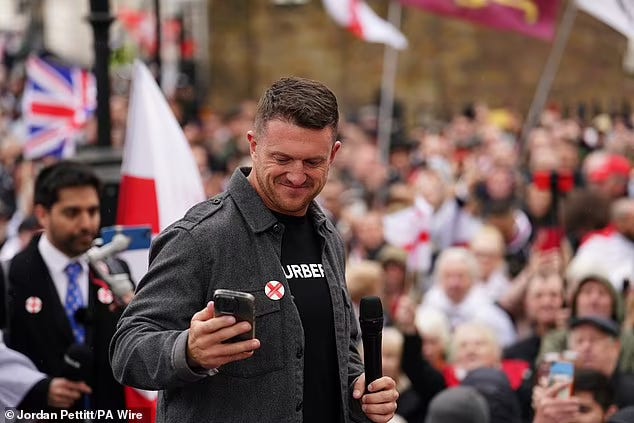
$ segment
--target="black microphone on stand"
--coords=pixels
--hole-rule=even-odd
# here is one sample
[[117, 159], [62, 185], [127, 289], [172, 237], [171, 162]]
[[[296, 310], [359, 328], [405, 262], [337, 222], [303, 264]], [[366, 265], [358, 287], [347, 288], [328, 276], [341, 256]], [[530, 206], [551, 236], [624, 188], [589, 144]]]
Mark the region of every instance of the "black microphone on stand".
[[362, 297], [360, 304], [359, 319], [362, 336], [364, 355], [365, 378], [366, 390], [370, 383], [382, 377], [382, 331], [384, 322], [383, 315], [383, 310], [380, 298], [375, 296]]

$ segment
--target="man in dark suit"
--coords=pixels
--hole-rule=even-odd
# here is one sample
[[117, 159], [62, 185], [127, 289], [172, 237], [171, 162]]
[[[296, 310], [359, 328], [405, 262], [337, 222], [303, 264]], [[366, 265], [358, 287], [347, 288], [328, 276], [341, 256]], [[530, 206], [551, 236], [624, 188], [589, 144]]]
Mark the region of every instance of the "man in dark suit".
[[12, 260], [8, 271], [9, 294], [9, 346], [30, 358], [40, 371], [50, 376], [67, 376], [69, 362], [63, 358], [71, 346], [88, 352], [82, 359], [84, 368], [75, 382], [69, 380], [60, 394], [71, 401], [73, 410], [112, 410], [116, 418], [116, 411], [126, 408], [123, 387], [114, 380], [108, 358], [108, 346], [121, 312], [108, 285], [94, 277], [85, 254], [91, 247], [100, 227], [100, 181], [87, 166], [69, 161], [62, 161], [43, 169], [35, 182], [34, 213], [45, 231], [34, 238], [27, 248]]

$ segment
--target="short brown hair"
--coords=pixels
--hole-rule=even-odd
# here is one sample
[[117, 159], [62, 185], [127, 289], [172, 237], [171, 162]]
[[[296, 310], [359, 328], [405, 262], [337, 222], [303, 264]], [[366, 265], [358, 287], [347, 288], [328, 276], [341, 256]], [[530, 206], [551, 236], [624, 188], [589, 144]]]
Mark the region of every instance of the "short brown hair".
[[333, 129], [333, 137], [336, 137], [339, 115], [337, 100], [333, 92], [321, 82], [297, 77], [284, 77], [273, 83], [264, 93], [260, 99], [256, 109], [255, 124], [256, 133], [261, 134], [265, 132], [267, 123], [271, 120], [278, 119], [304, 128], [320, 130], [329, 127]]

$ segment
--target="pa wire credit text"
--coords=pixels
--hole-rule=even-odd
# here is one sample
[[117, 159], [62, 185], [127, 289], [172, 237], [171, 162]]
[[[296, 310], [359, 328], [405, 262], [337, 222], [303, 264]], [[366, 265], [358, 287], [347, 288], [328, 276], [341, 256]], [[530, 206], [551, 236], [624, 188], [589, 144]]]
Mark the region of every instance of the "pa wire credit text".
[[90, 420], [95, 421], [104, 420], [124, 419], [131, 422], [136, 421], [142, 422], [147, 414], [148, 418], [151, 411], [143, 409], [98, 410], [67, 410], [63, 409], [58, 411], [38, 410], [40, 411], [27, 411], [11, 408], [5, 408], [4, 415], [7, 421], [24, 420], [36, 420], [41, 421], [62, 419], [83, 421]]

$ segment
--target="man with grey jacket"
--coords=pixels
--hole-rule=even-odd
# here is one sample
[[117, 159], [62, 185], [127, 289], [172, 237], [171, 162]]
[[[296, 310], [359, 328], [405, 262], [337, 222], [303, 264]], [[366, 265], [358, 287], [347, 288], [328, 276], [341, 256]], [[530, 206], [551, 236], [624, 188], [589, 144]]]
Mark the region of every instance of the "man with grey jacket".
[[[366, 392], [363, 366], [356, 347], [360, 337], [344, 278], [344, 247], [340, 236], [314, 200], [326, 182], [330, 166], [342, 144], [336, 139], [339, 112], [334, 94], [320, 82], [297, 78], [283, 78], [274, 83], [263, 95], [257, 107], [254, 129], [247, 134], [253, 166], [236, 170], [226, 192], [192, 208], [185, 217], [165, 230], [152, 244], [149, 270], [138, 286], [136, 296], [123, 314], [111, 344], [111, 360], [115, 377], [122, 383], [145, 389], [159, 390], [158, 422], [353, 422], [362, 421], [387, 422], [393, 417], [398, 396], [394, 380], [386, 376], [372, 382]], [[212, 295], [217, 288], [247, 292], [255, 296], [255, 338], [235, 343], [222, 342], [252, 329], [248, 322], [235, 323], [235, 317], [215, 316]]]

